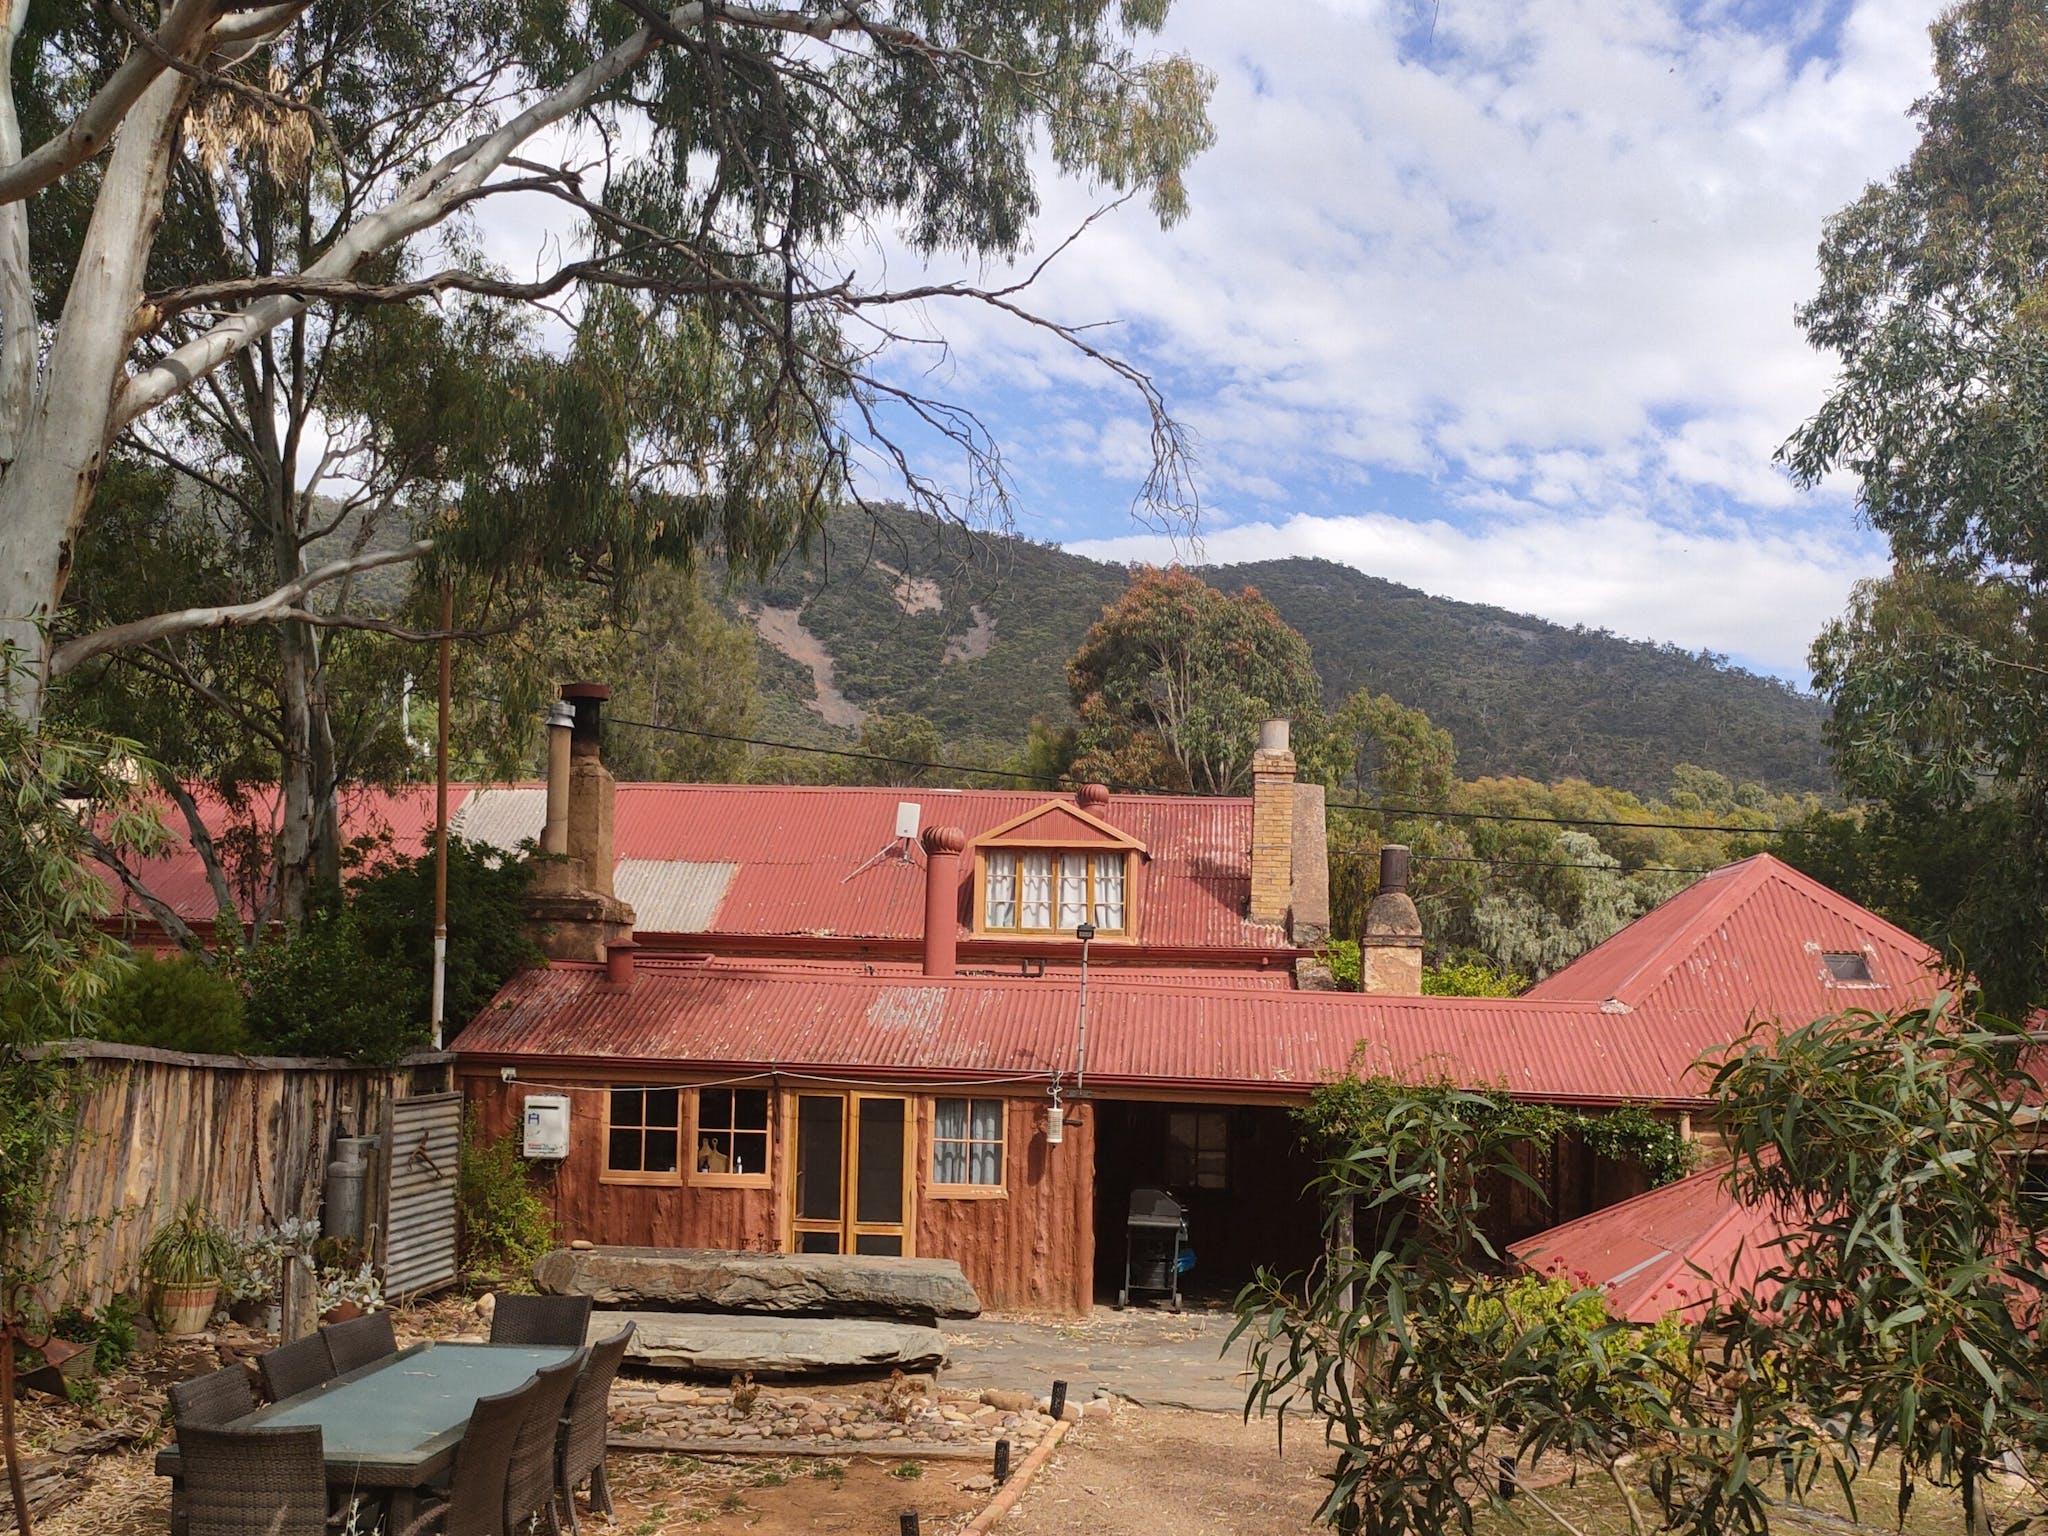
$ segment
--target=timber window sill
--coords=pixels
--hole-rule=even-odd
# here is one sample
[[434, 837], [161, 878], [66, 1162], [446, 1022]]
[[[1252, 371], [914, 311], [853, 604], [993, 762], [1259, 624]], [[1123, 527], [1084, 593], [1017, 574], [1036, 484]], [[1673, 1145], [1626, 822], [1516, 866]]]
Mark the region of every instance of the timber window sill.
[[681, 1172], [655, 1173], [607, 1170], [600, 1175], [600, 1184], [624, 1185], [657, 1188], [681, 1188], [684, 1181]]
[[768, 1172], [737, 1174], [729, 1173], [693, 1172], [684, 1180], [689, 1186], [697, 1188], [772, 1189], [774, 1176]]
[[927, 1186], [924, 1192], [927, 1198], [937, 1200], [1007, 1200], [1008, 1188], [1001, 1186], [951, 1185], [932, 1184]]

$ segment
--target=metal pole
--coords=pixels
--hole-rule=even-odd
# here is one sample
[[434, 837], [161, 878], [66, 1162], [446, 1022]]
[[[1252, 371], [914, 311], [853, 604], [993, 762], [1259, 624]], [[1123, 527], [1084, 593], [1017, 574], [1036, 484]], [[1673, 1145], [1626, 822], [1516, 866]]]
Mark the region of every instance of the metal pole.
[[1092, 924], [1084, 922], [1074, 931], [1081, 944], [1081, 958], [1077, 1034], [1077, 1065], [1075, 1095], [1077, 1101], [1084, 1096], [1085, 1082], [1085, 1055], [1087, 1012], [1088, 957], [1090, 943], [1096, 932]]
[[432, 1048], [443, 1049], [447, 924], [449, 790], [448, 759], [451, 694], [453, 587], [444, 581], [442, 591], [436, 755], [436, 811], [433, 957], [430, 1014]]

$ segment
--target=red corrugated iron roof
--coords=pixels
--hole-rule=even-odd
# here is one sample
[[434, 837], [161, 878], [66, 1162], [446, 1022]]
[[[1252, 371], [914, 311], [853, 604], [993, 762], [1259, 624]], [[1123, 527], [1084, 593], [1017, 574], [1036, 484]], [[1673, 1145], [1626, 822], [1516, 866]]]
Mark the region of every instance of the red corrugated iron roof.
[[[1938, 955], [1928, 946], [1769, 854], [1759, 854], [1703, 877], [1593, 950], [1528, 990], [1531, 998], [1609, 1003], [1635, 1009], [1707, 1012], [1721, 1019], [1801, 1023], [1858, 1006], [1892, 1012], [1926, 1002], [1940, 986]], [[1834, 979], [1823, 957], [1831, 953], [1862, 954], [1872, 975], [1869, 984]]]
[[[918, 804], [922, 826], [956, 825], [972, 839], [1061, 799], [1045, 792], [847, 787], [620, 784], [616, 796], [615, 853], [618, 860], [734, 866], [705, 937], [848, 938], [915, 943], [923, 935], [923, 854], [891, 853], [899, 802]], [[1281, 926], [1248, 922], [1251, 801], [1244, 799], [1119, 795], [1095, 815], [1145, 848], [1139, 871], [1139, 943], [1151, 949], [1285, 952], [1290, 946]], [[450, 790], [458, 831], [470, 820], [507, 844], [539, 833], [543, 794], [537, 786], [483, 787], [463, 785]], [[416, 851], [433, 820], [433, 790], [423, 787], [353, 794], [343, 809], [347, 836], [390, 828], [405, 851]], [[181, 838], [176, 851], [139, 872], [187, 920], [209, 919], [216, 906], [199, 860]], [[231, 818], [209, 797], [206, 820], [217, 835]], [[965, 889], [973, 861], [964, 859], [960, 916], [964, 932], [971, 913]], [[172, 813], [166, 823], [182, 834], [182, 819]]]
[[1509, 1252], [1523, 1267], [1538, 1273], [1558, 1273], [1583, 1285], [1601, 1286], [1612, 1314], [1635, 1323], [1651, 1323], [1672, 1312], [1698, 1312], [1713, 1295], [1747, 1291], [1779, 1255], [1769, 1244], [1787, 1230], [1773, 1206], [1744, 1206], [1723, 1186], [1726, 1164], [1700, 1172], [1513, 1244]]
[[[624, 1062], [862, 1074], [903, 1079], [1073, 1076], [1080, 992], [1075, 978], [927, 978], [645, 962], [629, 990], [609, 987], [600, 968], [564, 965], [517, 975], [455, 1042], [464, 1057], [608, 1065]], [[1720, 1042], [1672, 1022], [1580, 1004], [1468, 998], [1410, 998], [1141, 983], [1092, 976], [1088, 1002], [1087, 1081], [1101, 1088], [1137, 1087], [1300, 1094], [1351, 1069], [1509, 1090], [1522, 1097], [1584, 1103], [1690, 1101], [1702, 1090], [1689, 1068], [1701, 1051]]]

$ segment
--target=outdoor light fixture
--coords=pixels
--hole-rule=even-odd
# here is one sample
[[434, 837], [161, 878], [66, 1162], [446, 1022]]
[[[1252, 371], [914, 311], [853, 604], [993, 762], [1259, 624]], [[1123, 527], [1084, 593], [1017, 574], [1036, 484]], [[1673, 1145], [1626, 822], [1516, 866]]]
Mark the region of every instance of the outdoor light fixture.
[[1077, 1062], [1075, 1095], [1078, 1099], [1083, 1096], [1085, 1084], [1085, 1055], [1087, 1016], [1088, 954], [1089, 945], [1096, 933], [1094, 924], [1084, 921], [1075, 928], [1075, 936], [1082, 946], [1077, 1031]]

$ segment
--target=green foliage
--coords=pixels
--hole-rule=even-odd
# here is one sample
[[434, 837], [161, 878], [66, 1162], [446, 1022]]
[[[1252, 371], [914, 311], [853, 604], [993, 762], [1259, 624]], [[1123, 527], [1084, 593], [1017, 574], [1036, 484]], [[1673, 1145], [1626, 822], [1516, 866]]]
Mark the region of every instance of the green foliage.
[[467, 1271], [527, 1276], [535, 1262], [556, 1244], [550, 1209], [534, 1187], [514, 1135], [486, 1139], [473, 1114], [465, 1117], [458, 1181], [463, 1263]]
[[1517, 997], [1530, 986], [1529, 978], [1523, 975], [1501, 971], [1483, 958], [1468, 957], [1449, 961], [1439, 966], [1425, 966], [1422, 981], [1422, 994], [1437, 996]]
[[1320, 716], [1319, 686], [1308, 645], [1253, 588], [1228, 596], [1177, 566], [1136, 569], [1126, 590], [1091, 628], [1068, 665], [1069, 688], [1080, 725], [1080, 751], [1072, 770], [1083, 779], [1220, 794], [1241, 793], [1249, 786], [1252, 756], [1261, 722], [1275, 716], [1306, 720]]
[[[241, 967], [248, 987], [248, 1021], [251, 1034], [272, 1054], [335, 1056], [386, 1064], [429, 1041], [434, 856], [398, 857], [379, 844], [356, 850], [366, 867], [350, 880], [348, 903], [317, 908], [296, 932], [268, 938], [248, 954]], [[451, 1034], [482, 1008], [513, 971], [540, 958], [521, 933], [523, 896], [532, 871], [526, 860], [501, 858], [494, 850], [451, 838], [445, 1015]]]
[[244, 995], [231, 974], [189, 952], [162, 957], [138, 952], [131, 970], [117, 982], [107, 1000], [102, 1039], [183, 1052], [233, 1054], [250, 1052], [254, 1042], [246, 1026]]
[[237, 1263], [237, 1253], [232, 1239], [195, 1196], [180, 1206], [171, 1218], [156, 1227], [144, 1247], [141, 1259], [144, 1276], [164, 1286], [199, 1286], [218, 1282]]
[[1670, 1182], [1693, 1170], [1699, 1153], [1676, 1121], [1660, 1117], [1645, 1105], [1626, 1105], [1595, 1114], [1516, 1100], [1505, 1091], [1464, 1090], [1443, 1082], [1417, 1085], [1386, 1077], [1353, 1075], [1320, 1084], [1294, 1115], [1304, 1141], [1319, 1156], [1328, 1157], [1381, 1135], [1390, 1115], [1424, 1109], [1455, 1114], [1490, 1143], [1550, 1142], [1561, 1136], [1576, 1139], [1601, 1157], [1638, 1162], [1654, 1186]]
[[138, 1314], [132, 1299], [118, 1294], [96, 1310], [73, 1305], [61, 1309], [52, 1320], [52, 1332], [67, 1341], [92, 1346], [94, 1353], [93, 1369], [99, 1374], [107, 1374], [117, 1369], [130, 1358], [136, 1347]]
[[[1233, 1339], [1246, 1339], [1251, 1376], [1245, 1414], [1305, 1412], [1336, 1453], [1320, 1520], [1371, 1536], [1470, 1531], [1477, 1511], [1508, 1512], [1497, 1491], [1496, 1454], [1510, 1445], [1525, 1476], [1551, 1458], [1577, 1458], [1613, 1473], [1645, 1425], [1658, 1427], [1693, 1387], [1683, 1367], [1637, 1346], [1633, 1330], [1605, 1318], [1597, 1299], [1483, 1272], [1476, 1264], [1495, 1259], [1483, 1230], [1482, 1190], [1499, 1177], [1529, 1184], [1513, 1155], [1516, 1132], [1496, 1099], [1440, 1087], [1414, 1091], [1383, 1081], [1352, 1085], [1312, 1106], [1327, 1153], [1315, 1189], [1331, 1213], [1328, 1259], [1306, 1276], [1283, 1278], [1264, 1270], [1239, 1294]], [[1340, 1213], [1355, 1213], [1356, 1236], [1348, 1247], [1336, 1222]]]

